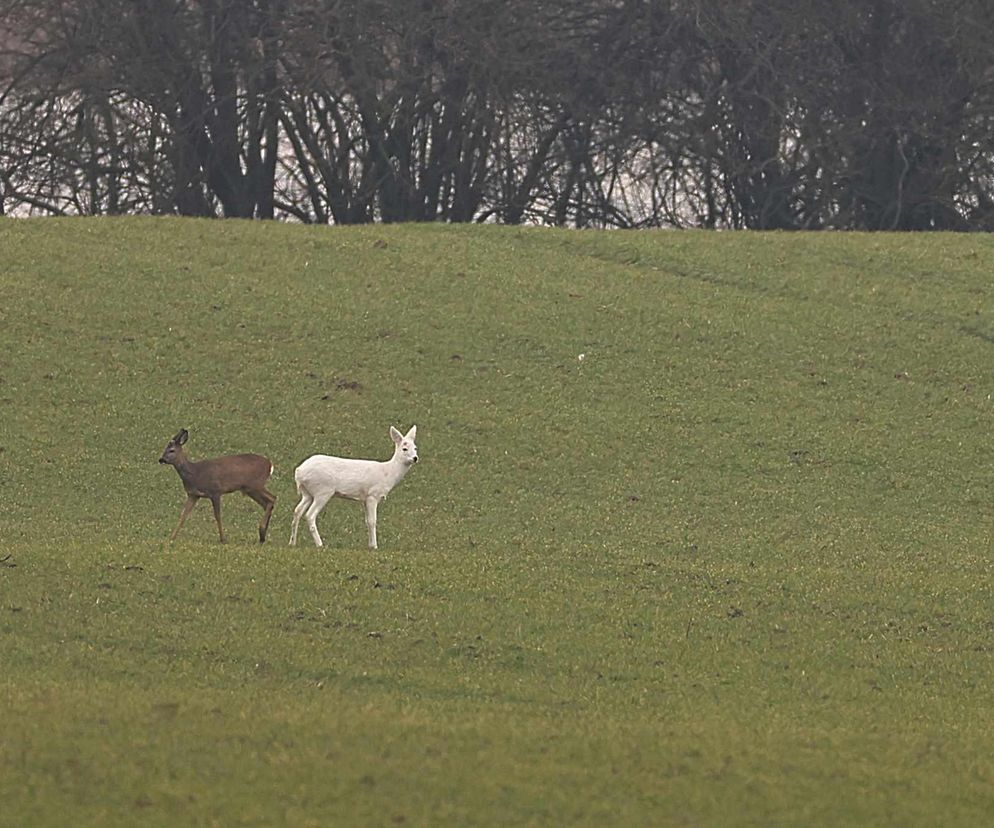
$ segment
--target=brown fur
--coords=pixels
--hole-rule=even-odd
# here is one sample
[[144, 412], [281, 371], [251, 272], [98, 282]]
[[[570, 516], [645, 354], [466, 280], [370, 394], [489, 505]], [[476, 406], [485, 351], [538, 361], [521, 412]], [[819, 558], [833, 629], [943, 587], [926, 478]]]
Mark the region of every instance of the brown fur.
[[259, 526], [260, 543], [264, 544], [276, 497], [265, 488], [272, 471], [272, 465], [268, 458], [257, 454], [240, 454], [194, 462], [187, 457], [183, 448], [189, 433], [183, 428], [166, 446], [159, 462], [172, 465], [176, 468], [188, 496], [181, 513], [179, 523], [169, 539], [174, 540], [199, 498], [208, 498], [212, 504], [221, 543], [226, 541], [221, 518], [221, 496], [228, 493], [239, 491], [250, 497], [265, 510]]

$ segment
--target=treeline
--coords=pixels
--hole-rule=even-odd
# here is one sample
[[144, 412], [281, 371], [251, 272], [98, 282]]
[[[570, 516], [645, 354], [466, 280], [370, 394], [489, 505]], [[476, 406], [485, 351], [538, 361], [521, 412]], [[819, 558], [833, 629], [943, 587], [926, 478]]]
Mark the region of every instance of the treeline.
[[270, 218], [341, 224], [377, 221], [530, 222], [568, 226], [911, 230], [994, 230], [994, 4], [989, 0], [0, 0], [0, 211], [12, 214], [154, 214]]

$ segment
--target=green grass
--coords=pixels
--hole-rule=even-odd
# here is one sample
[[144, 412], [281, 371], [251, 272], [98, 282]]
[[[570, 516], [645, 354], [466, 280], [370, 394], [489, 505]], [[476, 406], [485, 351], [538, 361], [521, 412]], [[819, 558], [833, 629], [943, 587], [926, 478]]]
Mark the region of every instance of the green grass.
[[[82, 825], [981, 825], [994, 810], [994, 602], [992, 598], [994, 303], [989, 288], [994, 242], [989, 236], [564, 232], [532, 229], [424, 226], [335, 229], [232, 222], [78, 220], [0, 221], [0, 499], [0, 682], [0, 825]], [[387, 458], [390, 427], [417, 423], [420, 462], [380, 509], [379, 551], [367, 551], [360, 507], [336, 500], [319, 518], [326, 548], [287, 547], [296, 463], [314, 452]], [[276, 510], [267, 545], [254, 544], [259, 507], [232, 494], [223, 501], [229, 545], [218, 545], [210, 509], [201, 503], [174, 545], [166, 543], [185, 497], [175, 471], [155, 463], [169, 436], [186, 426], [193, 459], [247, 450], [275, 461]]]

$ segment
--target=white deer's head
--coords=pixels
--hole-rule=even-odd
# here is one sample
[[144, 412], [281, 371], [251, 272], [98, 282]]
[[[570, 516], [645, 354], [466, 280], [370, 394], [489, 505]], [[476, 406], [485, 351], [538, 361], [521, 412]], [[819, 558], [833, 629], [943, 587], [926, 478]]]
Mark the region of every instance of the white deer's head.
[[416, 432], [417, 426], [413, 425], [406, 435], [402, 435], [395, 427], [391, 426], [390, 431], [390, 435], [396, 445], [394, 457], [399, 457], [404, 464], [408, 466], [418, 461], [417, 448], [415, 442]]

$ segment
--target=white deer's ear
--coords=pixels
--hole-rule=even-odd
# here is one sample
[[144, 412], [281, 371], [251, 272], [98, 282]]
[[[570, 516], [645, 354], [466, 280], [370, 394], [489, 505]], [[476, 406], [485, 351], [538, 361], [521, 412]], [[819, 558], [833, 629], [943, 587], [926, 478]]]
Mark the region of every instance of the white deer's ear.
[[417, 425], [412, 425], [411, 429], [407, 432], [406, 439], [414, 440], [416, 436]]
[[390, 435], [393, 441], [398, 445], [402, 442], [403, 438], [401, 434], [395, 427], [391, 426], [390, 429]]

